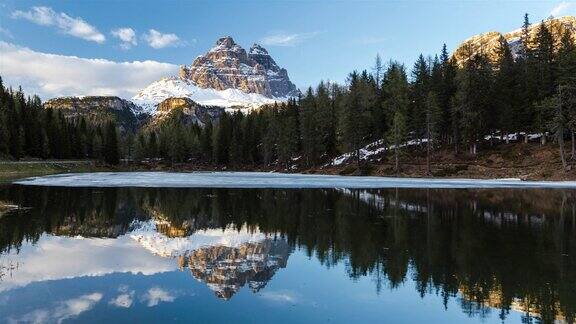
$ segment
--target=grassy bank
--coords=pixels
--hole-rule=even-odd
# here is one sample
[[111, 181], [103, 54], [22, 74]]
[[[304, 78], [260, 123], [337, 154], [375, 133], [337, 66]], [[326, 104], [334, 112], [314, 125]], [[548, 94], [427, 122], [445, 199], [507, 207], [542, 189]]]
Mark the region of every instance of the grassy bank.
[[61, 173], [80, 172], [87, 172], [104, 171], [108, 169], [98, 165], [93, 161], [88, 160], [66, 161], [68, 160], [59, 161], [38, 161], [0, 161], [0, 181], [7, 181], [26, 177], [44, 175]]

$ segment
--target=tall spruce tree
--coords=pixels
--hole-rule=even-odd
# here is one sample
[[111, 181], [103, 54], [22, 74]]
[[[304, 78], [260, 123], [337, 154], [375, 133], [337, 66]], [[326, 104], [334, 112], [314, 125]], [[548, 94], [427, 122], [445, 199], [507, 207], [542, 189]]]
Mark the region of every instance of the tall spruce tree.
[[341, 125], [342, 140], [348, 149], [353, 152], [356, 163], [359, 167], [361, 161], [360, 150], [366, 135], [366, 124], [365, 111], [362, 105], [361, 90], [361, 82], [360, 77], [356, 71], [355, 71], [349, 75], [349, 89], [347, 95], [342, 103], [341, 118], [340, 117]]
[[409, 107], [409, 86], [404, 66], [396, 62], [390, 62], [386, 73], [382, 91], [385, 98], [383, 104], [388, 115], [391, 116], [388, 131], [387, 138], [393, 149], [394, 153], [395, 166], [394, 168], [397, 173], [400, 169], [399, 160], [401, 147], [407, 139], [408, 132], [407, 121], [407, 115]]
[[438, 103], [438, 99], [436, 93], [432, 91], [430, 91], [427, 96], [425, 108], [426, 150], [426, 156], [427, 174], [432, 176], [431, 167], [431, 156], [434, 145], [439, 137], [440, 133], [440, 128], [441, 123], [442, 113], [441, 109]]
[[105, 143], [103, 149], [103, 153], [104, 162], [111, 165], [118, 165], [120, 162], [120, 150], [118, 134], [115, 123], [111, 121], [109, 121], [106, 126]]
[[495, 128], [499, 130], [507, 144], [509, 141], [508, 133], [520, 131], [522, 125], [518, 123], [516, 118], [519, 108], [517, 101], [518, 83], [514, 59], [507, 40], [501, 35], [498, 41], [499, 45], [496, 51], [497, 57], [497, 65], [495, 75], [493, 96], [494, 100], [494, 107], [497, 107], [497, 114], [494, 110], [494, 119], [491, 121], [495, 123]]

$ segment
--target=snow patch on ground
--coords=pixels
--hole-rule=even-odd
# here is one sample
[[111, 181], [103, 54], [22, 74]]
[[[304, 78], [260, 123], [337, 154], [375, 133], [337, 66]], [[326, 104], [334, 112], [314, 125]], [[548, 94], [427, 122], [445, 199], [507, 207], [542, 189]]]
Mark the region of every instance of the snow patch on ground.
[[576, 181], [522, 181], [515, 179], [496, 179], [492, 180], [464, 179], [405, 178], [320, 175], [287, 174], [255, 172], [194, 172], [190, 173], [154, 172], [98, 172], [96, 173], [76, 173], [27, 178], [13, 183], [23, 185], [74, 187], [151, 187], [182, 188], [354, 188], [358, 189], [381, 188], [576, 188]]
[[[360, 149], [360, 160], [366, 160], [372, 156], [380, 154], [388, 150], [392, 150], [396, 148], [396, 145], [387, 146], [381, 146], [385, 143], [382, 139], [377, 141], [373, 142]], [[349, 152], [339, 156], [335, 158], [329, 163], [324, 166], [331, 166], [329, 165], [338, 166], [356, 156], [355, 155], [355, 152]], [[398, 146], [399, 148], [423, 144], [427, 142], [427, 139], [422, 139], [420, 140], [411, 140]]]

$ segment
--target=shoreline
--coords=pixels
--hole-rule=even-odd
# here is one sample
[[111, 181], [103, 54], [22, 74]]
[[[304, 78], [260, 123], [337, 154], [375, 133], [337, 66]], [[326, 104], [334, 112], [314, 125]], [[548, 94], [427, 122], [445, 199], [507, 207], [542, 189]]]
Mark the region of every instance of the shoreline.
[[569, 168], [563, 172], [556, 148], [535, 143], [503, 144], [484, 150], [474, 157], [463, 154], [456, 156], [449, 150], [439, 150], [433, 155], [431, 166], [432, 176], [426, 173], [426, 157], [417, 149], [409, 151], [402, 159], [400, 172], [394, 172], [394, 164], [389, 154], [374, 155], [369, 159], [363, 160], [360, 168], [354, 163], [343, 163], [339, 165], [330, 165], [325, 162], [315, 167], [305, 167], [296, 162], [288, 169], [275, 165], [266, 166], [260, 165], [240, 165], [235, 167], [193, 162], [172, 164], [164, 161], [123, 162], [116, 166], [110, 166], [94, 160], [42, 160], [0, 161], [0, 182], [43, 175], [89, 172], [138, 172], [151, 171], [184, 172], [206, 171], [213, 172], [221, 171], [250, 172], [271, 172], [286, 174], [297, 174], [388, 177], [386, 178], [412, 178], [438, 180], [451, 179], [519, 179], [525, 181], [576, 181], [576, 160], [570, 160]]
[[217, 188], [240, 189], [339, 189], [390, 189], [395, 188], [418, 189], [576, 189], [576, 181], [523, 181], [519, 179], [471, 179], [459, 178], [449, 179], [427, 178], [409, 178], [366, 176], [349, 176], [314, 174], [305, 174], [265, 172], [235, 172], [231, 171], [199, 172], [135, 171], [137, 172], [104, 172], [59, 174], [21, 179], [12, 182], [17, 185], [31, 186], [106, 188]]

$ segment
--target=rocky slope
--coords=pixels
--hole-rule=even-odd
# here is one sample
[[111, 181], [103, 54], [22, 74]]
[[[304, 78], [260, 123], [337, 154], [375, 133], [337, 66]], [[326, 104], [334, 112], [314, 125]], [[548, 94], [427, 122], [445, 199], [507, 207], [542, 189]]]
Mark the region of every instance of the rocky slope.
[[164, 100], [157, 105], [157, 113], [149, 123], [154, 124], [171, 117], [177, 117], [185, 124], [189, 125], [194, 123], [202, 125], [206, 124], [209, 121], [216, 121], [224, 111], [224, 108], [216, 106], [207, 106], [201, 105], [186, 97], [172, 97]]
[[84, 97], [63, 97], [51, 99], [45, 102], [42, 106], [46, 109], [50, 108], [56, 110], [62, 111], [66, 118], [78, 118], [83, 116], [88, 123], [101, 125], [110, 120], [116, 120], [122, 132], [136, 130], [147, 117], [141, 114], [142, 109], [130, 101], [112, 96], [86, 96]]
[[[514, 55], [518, 54], [523, 46], [521, 41], [522, 29], [518, 29], [514, 31], [506, 33], [492, 31], [474, 36], [464, 41], [454, 52], [453, 57], [460, 66], [473, 54], [482, 52], [486, 54], [490, 60], [494, 63], [497, 57], [497, 52], [499, 48], [499, 39], [502, 35], [509, 44]], [[559, 45], [561, 37], [566, 30], [570, 31], [574, 40], [576, 41], [576, 17], [572, 16], [564, 16], [566, 17], [552, 18], [543, 22], [550, 30], [557, 45]], [[534, 43], [540, 23], [530, 25], [529, 31], [530, 43]]]
[[268, 238], [263, 241], [255, 243], [246, 243], [236, 247], [218, 246], [204, 247], [193, 251], [187, 256], [180, 256], [179, 261], [181, 267], [188, 267], [194, 278], [206, 283], [218, 298], [228, 300], [247, 283], [253, 294], [264, 288], [278, 270], [286, 267], [288, 258], [291, 252], [289, 245], [285, 239], [272, 239]]
[[218, 40], [215, 46], [207, 53], [196, 58], [190, 67], [182, 66], [179, 75], [181, 79], [192, 81], [201, 88], [208, 88], [217, 90], [238, 89], [244, 92], [260, 94], [270, 98], [276, 97], [280, 98], [298, 95], [295, 85], [290, 80], [286, 70], [279, 67], [266, 50], [258, 44], [254, 44], [248, 52], [233, 41], [231, 37], [227, 36]]

